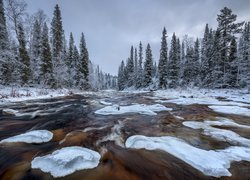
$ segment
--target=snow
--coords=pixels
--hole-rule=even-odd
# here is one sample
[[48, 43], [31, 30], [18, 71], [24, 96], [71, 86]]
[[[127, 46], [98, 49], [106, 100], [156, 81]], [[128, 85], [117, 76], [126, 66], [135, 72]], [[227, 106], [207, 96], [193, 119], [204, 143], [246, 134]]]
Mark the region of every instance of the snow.
[[166, 108], [165, 106], [158, 104], [153, 105], [137, 104], [133, 104], [135, 105], [125, 106], [114, 105], [112, 106], [107, 106], [103, 108], [96, 111], [95, 112], [96, 114], [105, 115], [117, 115], [127, 113], [137, 113], [147, 115], [158, 115], [154, 112], [166, 111], [170, 111], [173, 109], [169, 108]]
[[53, 135], [54, 134], [49, 131], [45, 130], [33, 130], [35, 131], [30, 131], [23, 134], [18, 135], [1, 140], [0, 143], [12, 143], [17, 142], [34, 143], [43, 143], [48, 142], [52, 139]]
[[250, 129], [250, 126], [242, 125], [236, 123], [231, 120], [223, 118], [221, 120], [215, 121], [206, 121], [202, 122], [192, 121], [187, 121], [183, 122], [183, 125], [193, 129], [203, 129], [203, 134], [210, 136], [218, 140], [228, 142], [234, 145], [250, 146], [250, 139], [245, 138], [230, 130], [228, 130], [212, 127], [213, 126], [219, 126], [234, 127], [238, 127], [243, 128]]
[[97, 167], [99, 163], [99, 161], [101, 157], [99, 153], [95, 151], [85, 148], [76, 146], [72, 146], [70, 147], [66, 147], [55, 151], [51, 154], [39, 157], [34, 158], [31, 163], [31, 167], [35, 169], [38, 168], [42, 170], [44, 172], [49, 172], [54, 177], [62, 177], [73, 173], [78, 170], [87, 169], [91, 169]]
[[100, 104], [105, 105], [112, 105], [112, 103], [110, 102], [104, 101], [102, 100], [101, 99]]
[[[230, 89], [230, 90], [226, 89], [220, 90], [215, 90], [201, 89], [193, 88], [191, 89], [187, 89], [185, 90], [181, 89], [177, 89], [159, 90], [155, 92], [154, 93], [154, 97], [158, 103], [173, 103], [186, 105], [195, 104], [199, 104], [218, 105], [226, 105], [245, 106], [249, 106], [250, 100], [250, 94], [246, 92], [243, 90], [234, 90]], [[231, 100], [229, 101], [221, 101], [215, 98], [220, 97], [226, 98], [226, 100]]]
[[64, 89], [66, 88], [54, 90], [54, 89], [39, 88], [25, 87], [14, 87], [0, 86], [0, 103], [17, 102], [29, 100], [39, 99], [43, 99], [47, 98], [63, 96], [67, 95], [73, 90]]
[[217, 112], [229, 114], [233, 114], [245, 116], [250, 116], [250, 109], [242, 107], [234, 106], [209, 106], [209, 108], [210, 108]]
[[181, 139], [174, 137], [167, 136], [159, 137], [148, 137], [140, 135], [136, 135], [128, 138], [125, 144], [127, 148], [145, 149], [150, 150], [155, 150], [159, 149], [169, 153], [178, 158], [189, 164], [193, 167], [197, 169], [206, 175], [216, 177], [227, 176], [231, 176], [231, 174], [228, 170], [232, 161], [240, 161], [244, 160], [246, 161], [250, 161], [250, 149], [246, 147], [233, 146], [226, 149], [220, 150], [206, 150], [200, 149], [190, 145], [186, 142]]

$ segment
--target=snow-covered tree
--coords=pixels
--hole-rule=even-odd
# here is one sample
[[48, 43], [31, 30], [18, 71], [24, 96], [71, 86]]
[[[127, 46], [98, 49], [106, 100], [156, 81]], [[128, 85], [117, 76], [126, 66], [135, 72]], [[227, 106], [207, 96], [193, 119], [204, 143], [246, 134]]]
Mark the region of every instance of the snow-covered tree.
[[161, 46], [160, 53], [160, 57], [158, 66], [159, 80], [159, 88], [164, 88], [164, 90], [167, 86], [167, 75], [168, 69], [167, 65], [168, 61], [168, 55], [167, 38], [167, 33], [165, 27], [164, 28], [162, 34]]
[[77, 85], [82, 89], [86, 89], [90, 88], [89, 85], [89, 64], [88, 66], [89, 60], [89, 56], [86, 44], [85, 38], [83, 33], [81, 34], [80, 45], [80, 53], [79, 60], [77, 75]]
[[21, 74], [22, 85], [25, 85], [29, 83], [31, 73], [30, 66], [30, 60], [26, 47], [26, 43], [25, 39], [24, 30], [22, 24], [19, 24], [18, 28], [18, 32], [19, 50], [19, 57], [20, 61], [22, 64], [21, 70], [20, 74]]
[[180, 59], [178, 59], [178, 50], [177, 39], [175, 34], [174, 32], [172, 38], [171, 42], [171, 46], [169, 54], [169, 63], [168, 67], [169, 71], [168, 77], [169, 81], [169, 87], [172, 88], [176, 88], [178, 85], [179, 69], [180, 69], [178, 65], [181, 63], [179, 63]]
[[230, 65], [229, 58], [231, 46], [231, 42], [233, 38], [236, 33], [240, 33], [242, 31], [242, 27], [243, 23], [244, 22], [236, 23], [237, 15], [233, 14], [231, 9], [224, 7], [224, 8], [220, 10], [220, 14], [218, 16], [217, 14], [218, 28], [219, 32], [220, 30], [222, 46], [221, 53], [221, 58], [223, 61], [223, 66], [224, 70], [223, 77], [223, 85], [224, 87], [228, 87], [231, 85], [227, 83], [230, 78], [231, 74], [229, 72], [229, 75], [227, 69], [230, 69]]
[[134, 80], [134, 50], [133, 46], [131, 46], [130, 55], [130, 57], [128, 59], [126, 68], [127, 70], [128, 79], [127, 82], [127, 86], [129, 87], [133, 86]]
[[145, 62], [144, 67], [144, 86], [147, 87], [152, 84], [153, 72], [153, 60], [152, 51], [150, 45], [151, 44], [148, 44], [146, 50]]
[[41, 41], [41, 84], [50, 86], [51, 87], [55, 87], [55, 81], [53, 77], [53, 76], [52, 57], [50, 45], [49, 43], [48, 28], [46, 23], [44, 23], [42, 32]]
[[142, 66], [143, 56], [143, 49], [141, 41], [139, 44], [139, 56], [137, 72], [136, 88], [140, 88], [143, 87], [143, 70]]
[[32, 31], [31, 45], [30, 50], [30, 61], [31, 75], [31, 79], [33, 84], [39, 84], [40, 82], [40, 75], [41, 55], [41, 36], [42, 36], [41, 32], [42, 28], [38, 22], [37, 20], [36, 20], [33, 26]]

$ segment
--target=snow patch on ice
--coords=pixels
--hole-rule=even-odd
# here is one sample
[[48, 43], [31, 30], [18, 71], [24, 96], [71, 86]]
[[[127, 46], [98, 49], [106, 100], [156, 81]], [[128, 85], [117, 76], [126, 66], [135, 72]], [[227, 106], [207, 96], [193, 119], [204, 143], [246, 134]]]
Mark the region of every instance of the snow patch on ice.
[[62, 177], [73, 173], [78, 170], [87, 169], [91, 169], [97, 167], [101, 156], [98, 152], [86, 148], [75, 146], [71, 146], [73, 147], [66, 147], [55, 151], [51, 154], [39, 157], [34, 158], [32, 162], [31, 163], [31, 167], [35, 169], [35, 168], [39, 168], [44, 172], [52, 173], [50, 174], [54, 177]]
[[210, 108], [217, 112], [229, 114], [233, 114], [246, 116], [250, 116], [250, 109], [242, 107], [234, 106], [209, 106], [209, 108]]
[[250, 149], [246, 147], [240, 147], [236, 146], [232, 147], [222, 150], [206, 150], [200, 149], [190, 145], [186, 142], [181, 139], [174, 137], [167, 136], [159, 137], [148, 137], [140, 135], [136, 135], [128, 138], [125, 144], [127, 148], [131, 148], [153, 150], [157, 150], [157, 149], [165, 151], [180, 159], [189, 164], [200, 171], [206, 175], [211, 176], [217, 177], [226, 176], [231, 176], [231, 174], [228, 170], [232, 161], [240, 161], [244, 160], [246, 161], [250, 161]]
[[107, 101], [102, 100], [101, 99], [100, 104], [105, 105], [112, 105], [112, 103], [111, 102], [107, 102]]
[[108, 106], [94, 112], [97, 114], [106, 115], [117, 115], [127, 113], [137, 113], [147, 115], [158, 115], [154, 112], [167, 111], [171, 111], [172, 109], [159, 104], [152, 105], [138, 104], [134, 104], [136, 105], [124, 106], [115, 105], [111, 106]]
[[249, 146], [250, 148], [250, 139], [245, 138], [230, 130], [228, 130], [212, 127], [213, 126], [218, 126], [237, 127], [250, 129], [250, 126], [242, 125], [236, 123], [231, 120], [223, 118], [221, 120], [215, 121], [206, 121], [202, 122], [192, 121], [187, 121], [183, 122], [183, 125], [193, 129], [203, 129], [203, 134], [210, 136], [218, 140], [228, 142], [234, 145], [238, 145]]
[[101, 130], [106, 128], [109, 126], [104, 126], [102, 127], [88, 127], [83, 130], [83, 132], [87, 132], [95, 130]]
[[52, 139], [53, 135], [54, 134], [49, 131], [45, 130], [36, 130], [28, 132], [27, 132], [23, 134], [18, 135], [1, 140], [0, 143], [13, 143], [17, 142], [34, 143], [43, 143], [48, 142]]

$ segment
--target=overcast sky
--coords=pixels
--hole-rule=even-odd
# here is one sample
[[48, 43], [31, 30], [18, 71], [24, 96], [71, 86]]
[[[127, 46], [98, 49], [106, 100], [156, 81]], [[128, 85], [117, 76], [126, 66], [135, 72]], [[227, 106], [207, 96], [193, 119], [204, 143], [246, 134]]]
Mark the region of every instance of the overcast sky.
[[217, 27], [216, 17], [220, 9], [226, 6], [232, 9], [234, 13], [238, 15], [238, 20], [250, 20], [250, 0], [25, 0], [28, 4], [28, 13], [35, 13], [39, 8], [43, 10], [48, 15], [51, 21], [55, 4], [59, 4], [62, 14], [63, 26], [67, 40], [70, 32], [73, 32], [75, 40], [78, 46], [80, 33], [84, 32], [89, 53], [90, 59], [101, 67], [106, 72], [113, 74], [117, 74], [117, 69], [122, 59], [126, 60], [129, 55], [131, 45], [137, 46], [141, 40], [145, 48], [147, 43], [150, 43], [153, 51], [154, 60], [158, 61], [161, 35], [163, 27], [165, 26], [169, 36], [168, 41], [169, 43], [173, 32], [176, 32], [177, 36], [181, 37], [186, 34], [195, 37], [201, 37], [206, 23], [211, 27]]

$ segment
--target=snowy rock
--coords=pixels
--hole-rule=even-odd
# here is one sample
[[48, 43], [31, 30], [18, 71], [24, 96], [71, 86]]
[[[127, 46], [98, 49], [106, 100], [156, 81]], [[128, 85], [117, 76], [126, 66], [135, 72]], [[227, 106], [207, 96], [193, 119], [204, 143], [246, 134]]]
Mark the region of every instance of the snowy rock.
[[234, 106], [210, 106], [208, 107], [214, 110], [214, 111], [228, 114], [233, 114], [245, 116], [250, 116], [250, 109], [242, 107]]
[[43, 143], [48, 142], [52, 139], [53, 135], [54, 134], [49, 131], [45, 130], [36, 130], [28, 132], [27, 132], [23, 134], [18, 135], [1, 140], [0, 143], [12, 143], [17, 142], [34, 143]]
[[232, 147], [222, 150], [206, 150], [200, 149], [190, 145], [186, 142], [181, 139], [173, 137], [168, 136], [160, 137], [148, 137], [139, 135], [135, 135], [128, 138], [125, 144], [127, 148], [145, 149], [150, 150], [155, 150], [159, 149], [169, 153], [178, 158], [189, 164], [193, 167], [197, 169], [206, 175], [211, 176], [217, 177], [226, 176], [231, 176], [231, 174], [228, 170], [232, 161], [240, 161], [244, 160], [246, 161], [250, 161], [250, 149], [246, 147], [240, 147], [236, 146]]
[[75, 146], [71, 146], [73, 147], [66, 147], [55, 151], [51, 154], [39, 157], [34, 158], [32, 162], [31, 163], [31, 167], [34, 168], [38, 168], [42, 170], [44, 172], [50, 173], [54, 177], [62, 177], [73, 173], [78, 170], [87, 169], [91, 169], [97, 167], [99, 163], [100, 157], [101, 157], [99, 153], [89, 149], [81, 147]]
[[136, 105], [124, 106], [119, 106], [115, 105], [111, 106], [108, 106], [96, 111], [95, 113], [97, 114], [106, 115], [115, 115], [127, 113], [137, 113], [147, 115], [158, 115], [154, 112], [167, 111], [169, 111], [173, 110], [170, 108], [166, 108], [165, 106], [158, 104], [153, 105], [135, 104]]

